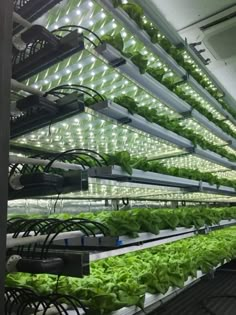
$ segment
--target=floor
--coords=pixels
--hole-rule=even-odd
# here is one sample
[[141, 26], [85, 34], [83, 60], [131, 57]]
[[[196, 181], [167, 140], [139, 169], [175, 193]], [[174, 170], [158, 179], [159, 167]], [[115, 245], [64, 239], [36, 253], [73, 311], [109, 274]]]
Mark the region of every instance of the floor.
[[236, 262], [231, 263], [226, 265], [215, 273], [214, 278], [207, 276], [193, 286], [159, 308], [150, 315], [236, 315]]

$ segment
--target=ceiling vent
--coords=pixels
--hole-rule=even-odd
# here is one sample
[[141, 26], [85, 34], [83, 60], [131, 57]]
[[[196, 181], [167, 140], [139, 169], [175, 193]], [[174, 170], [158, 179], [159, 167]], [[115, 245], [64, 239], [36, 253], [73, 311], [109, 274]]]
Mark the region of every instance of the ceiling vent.
[[236, 55], [236, 5], [235, 5], [229, 9], [223, 11], [199, 22], [191, 26], [186, 28], [180, 32], [183, 37], [186, 33], [188, 39], [190, 43], [197, 40], [201, 42], [213, 57], [217, 60], [225, 60], [231, 57]]
[[215, 58], [219, 60], [223, 59], [227, 59], [231, 57], [236, 54], [236, 17], [234, 17], [223, 22], [219, 23], [204, 30], [204, 35], [203, 42], [206, 47], [212, 54]]

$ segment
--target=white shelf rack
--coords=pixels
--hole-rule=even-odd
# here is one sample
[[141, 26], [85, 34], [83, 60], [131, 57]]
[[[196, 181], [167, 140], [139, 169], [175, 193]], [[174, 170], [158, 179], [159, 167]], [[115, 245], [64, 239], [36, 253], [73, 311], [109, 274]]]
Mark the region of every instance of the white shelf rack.
[[179, 187], [187, 189], [191, 189], [192, 191], [211, 192], [222, 194], [236, 195], [235, 189], [230, 187], [222, 186], [212, 185], [206, 182], [199, 181], [168, 175], [158, 173], [150, 172], [145, 172], [134, 168], [131, 175], [122, 170], [122, 168], [118, 166], [106, 166], [104, 167], [97, 167], [89, 169], [88, 172], [90, 177], [114, 180], [121, 181], [126, 181], [139, 183], [156, 185], [174, 187]]
[[103, 259], [110, 257], [118, 256], [133, 252], [139, 251], [142, 250], [156, 246], [169, 243], [187, 238], [188, 238], [195, 235], [194, 234], [193, 232], [188, 234], [183, 234], [168, 238], [158, 240], [142, 244], [143, 245], [135, 245], [117, 249], [112, 250], [103, 252], [93, 253], [90, 254], [90, 262], [95, 261]]
[[[150, 1], [136, 0], [136, 3], [140, 5], [143, 8], [145, 16], [147, 16], [161, 31], [175, 46], [184, 46], [187, 51], [203, 71], [214, 83], [219, 89], [226, 94], [222, 97], [232, 106], [234, 106], [234, 101], [230, 95], [227, 92], [221, 83], [212, 74], [192, 50], [189, 46], [173, 27], [166, 19], [157, 8], [154, 3]], [[206, 98], [207, 97], [209, 102], [214, 106], [220, 110], [223, 115], [235, 124], [235, 119], [225, 110], [222, 107], [207, 91], [199, 85], [200, 89], [199, 93], [204, 93]], [[191, 76], [190, 79], [191, 81]]]
[[[229, 141], [231, 148], [236, 148], [236, 143], [235, 139], [231, 136], [227, 134], [204, 116], [194, 109], [187, 103], [147, 73], [141, 75], [137, 66], [133, 64], [130, 60], [126, 58], [117, 50], [109, 44], [103, 43], [96, 48], [96, 52], [102, 56], [110, 64], [119, 69], [124, 75], [133, 80], [143, 88], [148, 91], [153, 95], [158, 98], [170, 107], [181, 115], [185, 115], [186, 113], [190, 113], [190, 115], [206, 128], [213, 133], [223, 140]], [[119, 61], [121, 60], [125, 61], [122, 63]]]
[[163, 238], [169, 238], [180, 235], [190, 233], [192, 237], [192, 234], [197, 230], [194, 228], [190, 228], [178, 227], [174, 230], [169, 230], [171, 229], [164, 230], [160, 230], [159, 234], [145, 233], [139, 233], [139, 236], [135, 238], [131, 238], [127, 236], [120, 236], [119, 238], [120, 243], [121, 241], [121, 245], [126, 245], [148, 241], [155, 240]]
[[[130, 114], [127, 109], [113, 102], [108, 100], [103, 102], [97, 103], [91, 106], [90, 108], [112, 119], [119, 121], [124, 118], [126, 118], [128, 122], [127, 124], [132, 127], [139, 130], [143, 131], [151, 135], [162, 139], [170, 142], [200, 157], [216, 163], [225, 167], [232, 169], [236, 169], [236, 164], [223, 157], [218, 154], [208, 150], [204, 150], [198, 146], [195, 148], [191, 141], [181, 136], [154, 123], [149, 122], [143, 117], [137, 114]], [[214, 125], [214, 128], [218, 128], [213, 124], [206, 118], [200, 114], [196, 110], [192, 110], [192, 115], [198, 117], [208, 125]]]
[[[111, 252], [111, 256], [116, 256], [115, 253], [119, 255], [126, 253], [129, 248], [133, 251], [140, 250], [167, 243], [185, 238], [190, 237], [196, 234], [201, 231], [209, 231], [213, 230], [217, 228], [221, 228], [229, 226], [236, 224], [236, 218], [231, 220], [222, 220], [217, 224], [210, 226], [201, 227], [199, 230], [193, 227], [189, 228], [182, 227], [178, 227], [174, 230], [168, 229], [164, 230], [160, 230], [158, 234], [146, 233], [148, 232], [139, 233], [138, 237], [133, 238], [126, 236], [122, 236], [116, 237], [120, 244], [116, 246], [120, 247], [112, 251], [102, 252], [101, 254], [107, 256]], [[17, 238], [13, 238], [13, 234], [7, 234], [7, 248], [26, 245], [38, 242], [44, 242], [48, 235], [34, 235], [34, 232], [29, 233], [29, 236], [24, 237], [23, 234], [25, 232], [21, 232]], [[63, 232], [58, 235], [54, 234], [51, 234], [49, 240], [53, 239], [55, 241], [65, 241], [70, 246], [69, 239], [80, 239], [85, 236], [81, 231], [71, 231], [69, 232]], [[136, 244], [144, 242], [148, 242], [147, 244], [137, 245], [130, 247], [121, 247], [123, 246], [133, 245]], [[93, 260], [97, 260], [96, 257], [101, 253], [90, 254]], [[96, 237], [102, 237], [102, 235], [96, 235]], [[126, 251], [123, 253], [122, 251]]]
[[162, 127], [154, 123], [149, 122], [143, 117], [137, 114], [132, 114], [125, 108], [109, 100], [105, 100], [107, 101], [100, 102], [90, 106], [91, 109], [110, 118], [115, 120], [120, 121], [125, 118], [127, 120], [127, 124], [132, 127], [139, 130], [143, 131], [151, 135], [162, 139], [170, 142], [182, 148], [192, 150], [193, 146], [190, 140], [186, 139], [183, 137], [178, 135], [173, 132]]
[[[161, 245], [170, 243], [194, 236], [199, 232], [203, 233], [207, 233], [217, 228], [222, 228], [227, 226], [236, 225], [236, 220], [223, 220], [218, 224], [210, 226], [201, 227], [200, 229], [192, 228], [188, 228], [180, 227], [175, 230], [161, 230], [159, 234], [155, 235], [151, 233], [140, 233], [138, 238], [132, 238], [125, 236], [120, 236], [118, 240], [123, 242], [122, 246], [123, 245], [127, 245], [127, 247], [123, 247], [112, 250], [102, 252], [90, 253], [90, 261], [94, 261], [104, 259], [110, 257], [118, 256], [132, 252], [134, 252]], [[142, 243], [138, 245], [133, 245], [138, 243]]]
[[[125, 11], [119, 8], [114, 8], [112, 1], [106, 0], [96, 0], [100, 5], [104, 7], [116, 18], [123, 23], [125, 27], [141, 41], [143, 42], [146, 47], [159, 57], [175, 72], [180, 76], [186, 77], [187, 81], [195, 90], [198, 93], [207, 101], [221, 114], [227, 119], [236, 125], [236, 121], [231, 114], [226, 111], [219, 102], [190, 75], [187, 74], [187, 71], [176, 62], [160, 45], [152, 43], [147, 33], [139, 28], [135, 22], [128, 15]], [[156, 16], [157, 10], [152, 9], [153, 4], [149, 1], [145, 2], [141, 0], [137, 1], [144, 9], [147, 16], [150, 16], [150, 19], [154, 21], [154, 22], [160, 20], [160, 16]], [[175, 43], [176, 39], [179, 43], [183, 43], [182, 37], [177, 40], [176, 31], [171, 30], [168, 34], [171, 39], [175, 35]], [[165, 32], [169, 28], [165, 27]], [[164, 20], [163, 17], [161, 22], [161, 24]], [[165, 26], [168, 23], [164, 23]]]

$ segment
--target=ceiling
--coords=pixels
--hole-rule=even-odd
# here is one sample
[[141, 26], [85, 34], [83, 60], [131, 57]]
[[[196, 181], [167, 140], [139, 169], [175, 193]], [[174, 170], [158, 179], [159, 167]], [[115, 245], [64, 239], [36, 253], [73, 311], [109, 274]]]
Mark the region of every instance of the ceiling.
[[[167, 20], [178, 32], [181, 37], [188, 40], [189, 43], [197, 42], [203, 40], [205, 34], [200, 30], [200, 26], [207, 24], [209, 20], [212, 21], [217, 17], [221, 17], [222, 11], [226, 10], [225, 12], [236, 13], [236, 0], [164, 0], [150, 0], [158, 9]], [[211, 62], [207, 67], [223, 86], [230, 95], [236, 100], [236, 90], [235, 86], [236, 72], [236, 55], [235, 53], [226, 58], [216, 58], [216, 54], [209, 50], [209, 46], [203, 43], [198, 49], [207, 49], [202, 55], [205, 59], [210, 58]], [[236, 51], [236, 40], [233, 40], [228, 43], [232, 49], [232, 51]], [[219, 45], [224, 45], [225, 36], [222, 36], [218, 38], [222, 40], [222, 44], [218, 42]], [[230, 22], [235, 25], [235, 31], [236, 29], [236, 18]], [[221, 23], [221, 27], [224, 23]], [[216, 31], [214, 27], [214, 33]], [[236, 101], [235, 103], [235, 109], [236, 107]]]

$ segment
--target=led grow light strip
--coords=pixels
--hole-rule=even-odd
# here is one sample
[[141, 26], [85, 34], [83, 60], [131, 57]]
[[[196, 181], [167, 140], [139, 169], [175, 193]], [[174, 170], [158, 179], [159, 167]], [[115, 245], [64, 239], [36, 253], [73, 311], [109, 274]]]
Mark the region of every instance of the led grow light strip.
[[[219, 118], [223, 118], [223, 116], [218, 113], [217, 112], [214, 107], [213, 107], [208, 103], [202, 99], [203, 98], [199, 96], [199, 94], [192, 90], [188, 84], [186, 84], [186, 89], [191, 91], [188, 92], [192, 92], [191, 95], [195, 96], [197, 99], [202, 101], [205, 108], [208, 107], [208, 108], [212, 114], [217, 116]], [[115, 11], [112, 4], [108, 1], [103, 1], [102, 5], [104, 5], [109, 8], [109, 11], [112, 11], [113, 14], [118, 12], [118, 13], [122, 13], [122, 10], [116, 9]], [[130, 18], [126, 16], [126, 21], [127, 23], [132, 25], [132, 21]], [[136, 34], [137, 32], [133, 31], [138, 28], [132, 27], [131, 26], [131, 31]], [[143, 34], [145, 33], [141, 31], [137, 33], [140, 34], [138, 35]], [[126, 14], [121, 14], [123, 18]], [[150, 40], [149, 39], [146, 41], [150, 43]], [[151, 43], [151, 47], [155, 46]], [[149, 47], [150, 45], [145, 45]], [[182, 75], [183, 73], [179, 74]], [[101, 4], [100, 1], [99, 3]], [[116, 14], [114, 15], [117, 16]], [[135, 24], [134, 22], [133, 24]], [[119, 14], [118, 15], [119, 17]], [[166, 53], [165, 54], [166, 56]]]
[[[99, 4], [107, 9], [107, 10], [127, 27], [127, 29], [137, 36], [137, 38], [143, 42], [145, 46], [149, 48], [154, 54], [161, 57], [176, 73], [182, 77], [186, 75], [186, 71], [182, 67], [178, 65], [174, 59], [170, 56], [158, 45], [152, 43], [148, 35], [143, 31], [137, 25], [122, 9], [118, 8], [114, 8], [112, 2], [108, 0], [101, 1], [97, 0]], [[194, 79], [189, 75], [187, 79], [189, 83], [195, 90], [196, 97], [200, 95], [209, 103], [208, 105], [211, 109], [212, 113], [218, 110], [218, 115], [222, 116], [223, 113], [225, 117], [225, 112], [220, 110], [223, 109], [218, 103], [216, 107], [216, 100]], [[185, 60], [191, 60], [190, 56], [185, 51], [184, 56]], [[143, 2], [139, 4], [145, 7], [145, 4]], [[202, 71], [199, 69], [197, 71], [203, 75]]]
[[[152, 158], [166, 156], [175, 155], [184, 151], [174, 149], [172, 145], [168, 145], [160, 141], [154, 143], [163, 143], [164, 146], [159, 148], [159, 151], [151, 146], [151, 152], [147, 152], [149, 147], [146, 140], [137, 145], [132, 152], [133, 139], [126, 135], [127, 130], [126, 131], [112, 131], [118, 127], [120, 128], [120, 125], [111, 120], [107, 120], [106, 116], [101, 116], [95, 112], [87, 109], [87, 113], [93, 116], [86, 117], [79, 115], [64, 122], [55, 124], [50, 128], [51, 132], [49, 134], [49, 129], [46, 127], [22, 137], [12, 143], [26, 144], [40, 147], [41, 146], [47, 149], [54, 149], [60, 151], [79, 146], [96, 149], [99, 153], [111, 152], [118, 149], [118, 147], [123, 150], [125, 149], [130, 151], [132, 155], [136, 153], [139, 157], [143, 153], [148, 157]], [[140, 127], [144, 131], [163, 138], [183, 147], [191, 148], [191, 143], [185, 139], [165, 130], [157, 125], [148, 122], [142, 118], [137, 116], [131, 116], [134, 122], [130, 124], [139, 129], [132, 130], [138, 134]], [[209, 167], [206, 162], [199, 158], [199, 163], [196, 167], [202, 166]], [[113, 138], [117, 134], [119, 146], [116, 146], [117, 142], [114, 138], [111, 140], [109, 134], [113, 132]], [[128, 111], [121, 107], [120, 115], [122, 112], [124, 116], [128, 116]], [[207, 154], [202, 150], [198, 150], [198, 155]], [[96, 116], [98, 118], [93, 121], [94, 125], [91, 124], [91, 119]], [[103, 127], [105, 121], [107, 126], [105, 130]], [[212, 163], [211, 169], [217, 167]], [[232, 167], [233, 163], [229, 163], [228, 167]], [[95, 135], [93, 129], [98, 130]], [[149, 137], [148, 133], [142, 134]], [[119, 105], [115, 111], [119, 113], [118, 109]], [[114, 118], [114, 114], [111, 112], [112, 118]], [[143, 124], [148, 128], [142, 128]], [[77, 137], [77, 141], [73, 140]], [[158, 141], [156, 137], [154, 141]], [[137, 139], [133, 140], [137, 143]], [[83, 129], [87, 126], [86, 130]]]
[[[75, 18], [78, 12], [77, 13], [74, 9], [73, 11], [69, 13], [69, 15], [64, 19], [64, 23], [68, 23], [72, 20], [71, 19], [73, 20], [73, 18]], [[91, 19], [92, 18], [96, 19], [97, 14], [98, 13], [94, 13], [96, 11], [94, 11], [91, 15]], [[104, 18], [108, 16], [102, 12], [103, 13], [99, 13], [101, 14], [100, 19], [101, 17]], [[113, 23], [109, 23], [112, 24], [112, 28], [116, 28], [117, 26], [118, 25], [114, 26], [114, 21]], [[94, 26], [94, 28], [95, 28], [96, 20], [95, 22], [95, 23], [91, 23], [94, 25], [90, 25], [90, 26]], [[92, 7], [94, 8], [95, 6], [91, 4], [90, 6], [92, 9]], [[69, 16], [70, 15], [72, 14], [74, 16], [71, 18]], [[81, 15], [82, 14], [81, 9], [79, 15]], [[93, 13], [95, 14], [94, 18], [93, 16]], [[196, 96], [198, 95], [195, 92]], [[155, 59], [153, 56], [151, 57]], [[146, 53], [148, 54], [147, 50]], [[69, 9], [68, 10], [69, 12]]]
[[[105, 106], [105, 112], [102, 108], [101, 112], [113, 118], [117, 119], [130, 116], [132, 120], [131, 126], [138, 128], [132, 131], [138, 132], [139, 128], [140, 129], [150, 134], [161, 137], [183, 147], [191, 148], [191, 143], [186, 140], [185, 139], [165, 130], [157, 125], [148, 122], [139, 116], [133, 116], [128, 114], [127, 110], [117, 105], [115, 107], [107, 108], [109, 111], [108, 113]], [[77, 146], [73, 139], [77, 134], [77, 136], [81, 142], [80, 144], [84, 146], [84, 136], [82, 136], [82, 130], [86, 124], [85, 122], [81, 124], [81, 129], [75, 127], [81, 122], [75, 117], [73, 123], [66, 124], [65, 122], [61, 124], [53, 125], [51, 128], [51, 134], [46, 139], [46, 144], [44, 141], [43, 146], [49, 149], [58, 147], [57, 143], [61, 143], [61, 150], [65, 150], [67, 148], [63, 144], [62, 140], [69, 143], [70, 146]], [[104, 149], [108, 152], [108, 146], [102, 146], [105, 142], [105, 137], [103, 132], [97, 133], [97, 137], [93, 137], [93, 127], [90, 122], [90, 116], [89, 121], [89, 130], [90, 134], [93, 138], [87, 146], [91, 145], [91, 147], [102, 153]], [[30, 145], [40, 146], [41, 139], [43, 139], [47, 133], [47, 127], [36, 132], [30, 134], [23, 138], [19, 138], [18, 142], [23, 144], [27, 143]], [[103, 121], [105, 122], [106, 118], [105, 116], [97, 114], [93, 111], [87, 110], [87, 112], [94, 116], [97, 116], [98, 120], [94, 124], [95, 129], [102, 127]], [[159, 151], [159, 158], [173, 154], [178, 154], [179, 150], [176, 151], [167, 149], [163, 154]], [[123, 135], [123, 149], [131, 149], [130, 144], [125, 142], [128, 140], [127, 135]], [[63, 131], [59, 134], [57, 134], [59, 127], [57, 126], [62, 126], [65, 131], [65, 135], [63, 135]], [[144, 146], [144, 153], [147, 146], [145, 141]], [[108, 129], [108, 134], [110, 133], [112, 129]], [[153, 158], [150, 151], [150, 157]], [[206, 163], [199, 162], [203, 165]], [[111, 146], [109, 150], [113, 150]], [[116, 133], [113, 132], [114, 137]], [[96, 147], [94, 142], [98, 145]], [[71, 130], [68, 129], [69, 125]], [[82, 117], [80, 114], [78, 117]], [[73, 124], [75, 128], [72, 128]], [[50, 142], [50, 136], [52, 140]], [[110, 122], [114, 124], [111, 120]], [[114, 147], [115, 143], [113, 143]]]
[[236, 171], [232, 171], [232, 170], [230, 171], [216, 172], [213, 174], [220, 178], [224, 178], [234, 180], [236, 180]]
[[166, 190], [170, 191], [175, 192], [181, 191], [181, 189], [173, 187], [168, 187], [168, 188], [156, 185], [140, 184], [138, 183], [120, 182], [112, 180], [108, 180], [93, 178], [89, 178], [89, 190], [87, 191], [75, 192], [61, 195], [61, 197], [71, 198], [72, 199], [76, 198], [81, 199], [79, 198], [86, 199], [106, 199], [137, 198], [141, 197], [146, 198], [150, 195], [150, 196], [158, 194], [165, 193]]
[[157, 173], [156, 172], [144, 171], [136, 169], [132, 169], [132, 174], [126, 173], [121, 167], [117, 166], [106, 166], [104, 167], [94, 168], [87, 170], [90, 177], [114, 180], [130, 181], [138, 183], [143, 183], [147, 184], [167, 186], [176, 187], [181, 187], [189, 190], [205, 191], [209, 192], [212, 191], [219, 194], [222, 193], [226, 193], [230, 195], [235, 195], [236, 191], [234, 188], [225, 186], [219, 186], [210, 184], [206, 182], [169, 175]]
[[167, 166], [168, 167], [176, 167], [190, 169], [196, 169], [200, 171], [205, 171], [209, 172], [216, 171], [229, 171], [229, 169], [225, 167], [206, 160], [203, 160], [203, 158], [189, 154], [191, 155], [181, 156], [177, 158], [175, 157], [171, 157], [167, 159], [162, 160], [163, 165]]
[[96, 261], [98, 260], [116, 256], [123, 255], [127, 253], [135, 252], [163, 244], [171, 243], [172, 242], [187, 238], [194, 236], [194, 233], [188, 233], [190, 234], [185, 234], [169, 238], [155, 241], [150, 242], [140, 245], [126, 247], [119, 249], [112, 250], [105, 252], [90, 254], [90, 261]]
[[[174, 94], [170, 92], [167, 88], [163, 86], [154, 79], [148, 74], [140, 75], [137, 68], [130, 60], [124, 59], [126, 61], [119, 66], [119, 70], [129, 78], [133, 79], [144, 88], [153, 94], [160, 98], [181, 114], [191, 111], [191, 107], [186, 103], [181, 100]], [[96, 48], [96, 51], [103, 56], [106, 60], [112, 64], [116, 62], [116, 60], [120, 60], [120, 58], [123, 58], [118, 51], [111, 46], [106, 44], [102, 44]], [[207, 127], [210, 129], [211, 125], [208, 123]], [[220, 135], [219, 131], [217, 135]], [[215, 130], [215, 128], [212, 129]]]
[[[73, 72], [73, 68], [72, 67], [68, 67], [66, 70], [66, 72], [71, 73]], [[43, 83], [48, 83], [49, 80], [48, 79]], [[104, 79], [103, 80], [104, 82], [108, 81], [109, 82], [108, 80]], [[129, 93], [129, 91], [125, 92], [123, 90], [123, 93]], [[102, 91], [105, 92], [107, 91], [103, 89]], [[58, 77], [60, 75], [57, 74], [56, 76]], [[210, 140], [213, 141], [215, 141], [211, 138]], [[91, 87], [94, 87], [94, 83], [93, 86]], [[127, 82], [127, 81], [128, 80], [124, 81]], [[99, 83], [101, 83], [100, 81]], [[85, 63], [86, 65], [86, 62]], [[104, 68], [103, 69], [104, 71]]]
[[[80, 14], [81, 16], [83, 12], [83, 8], [81, 8], [80, 10]], [[130, 41], [132, 44], [133, 46], [133, 41], [132, 40]], [[71, 19], [67, 17], [67, 19], [71, 20]], [[103, 15], [104, 15], [104, 13], [100, 13]], [[155, 58], [153, 59], [153, 56], [151, 59], [152, 59], [154, 60]], [[70, 22], [68, 21], [63, 21], [66, 22]], [[74, 12], [75, 10], [73, 12], [75, 13], [77, 12]], [[73, 15], [76, 16], [76, 14]], [[114, 24], [114, 23], [115, 22], [111, 23]], [[114, 27], [114, 26], [115, 25], [111, 26]], [[72, 21], [73, 23], [73, 18]], [[85, 26], [87, 26], [86, 24]], [[127, 34], [126, 35], [127, 37]]]
[[[140, 101], [140, 106], [146, 105], [150, 106], [150, 102], [153, 107], [157, 106], [157, 109], [160, 114], [165, 113], [169, 115], [175, 116], [174, 111], [169, 109], [168, 107], [161, 104], [159, 100], [151, 97], [151, 96], [142, 90], [141, 90], [130, 81], [122, 77], [117, 73], [114, 74], [113, 70], [105, 65], [99, 60], [92, 56], [87, 52], [83, 52], [78, 58], [75, 62], [79, 62], [79, 68], [77, 63], [71, 65], [65, 69], [61, 66], [62, 69], [57, 69], [55, 75], [54, 73], [50, 74], [50, 69], [41, 74], [42, 79], [38, 80], [38, 76], [30, 79], [26, 83], [36, 88], [43, 86], [43, 89], [47, 88], [48, 89], [56, 86], [66, 80], [67, 75], [71, 75], [79, 69], [80, 73], [82, 72], [82, 67], [85, 72], [86, 68], [87, 67], [92, 70], [86, 72], [80, 77], [80, 74], [76, 77], [70, 78], [68, 83], [77, 84], [75, 83], [87, 85], [101, 92], [101, 91], [108, 92], [107, 95], [111, 95], [111, 99], [122, 90], [122, 94], [126, 94]], [[59, 81], [60, 77], [65, 79]], [[43, 77], [47, 77], [46, 81]], [[35, 79], [37, 83], [33, 83]]]
[[[197, 134], [201, 136], [208, 141], [215, 144], [220, 146], [228, 144], [227, 143], [227, 142], [223, 140], [207, 129], [203, 129], [203, 125], [202, 125], [196, 120], [191, 118], [189, 119], [185, 119], [180, 122], [180, 125], [182, 125], [183, 129], [188, 129], [192, 130]], [[236, 151], [234, 153], [236, 156]], [[195, 115], [194, 113], [193, 115]], [[204, 126], [205, 128], [205, 125]]]
[[130, 114], [128, 110], [121, 106], [113, 102], [109, 101], [103, 101], [90, 106], [91, 109], [101, 114], [111, 118], [117, 121], [122, 121], [122, 119], [127, 119], [127, 124], [137, 130], [140, 130], [156, 137], [170, 142], [171, 143], [186, 149], [192, 149], [193, 147], [191, 142], [183, 137], [179, 136], [172, 132], [167, 130], [164, 128], [154, 123], [149, 123], [146, 119], [139, 115], [135, 114], [134, 115]]
[[68, 149], [79, 147], [94, 149], [100, 153], [104, 153], [126, 150], [130, 151], [131, 155], [136, 156], [158, 157], [159, 156], [177, 154], [183, 152], [183, 150], [158, 138], [151, 136], [146, 133], [128, 126], [119, 124], [103, 115], [97, 113], [92, 110], [86, 109], [86, 112], [64, 120], [65, 121], [52, 124], [49, 131], [48, 127], [45, 127], [12, 141], [12, 143], [25, 144], [38, 147], [42, 147], [45, 149], [53, 149], [58, 152]]
[[[151, 51], [148, 52], [146, 47], [144, 46], [142, 42], [135, 40], [133, 34], [126, 31], [124, 27], [120, 26], [113, 18], [109, 13], [105, 14], [102, 8], [92, 2], [91, 1], [89, 6], [87, 2], [78, 4], [79, 8], [79, 13], [77, 8], [72, 9], [65, 17], [61, 17], [57, 22], [47, 26], [51, 30], [56, 29], [60, 26], [67, 24], [71, 24], [75, 23], [78, 25], [82, 25], [90, 29], [100, 35], [110, 34], [116, 30], [121, 33], [124, 40], [125, 51], [130, 48], [134, 51], [138, 51], [145, 55], [149, 58], [149, 65], [153, 65], [157, 63], [157, 66], [162, 66], [165, 70], [167, 72], [174, 74], [166, 65], [161, 63], [158, 57], [153, 55]], [[80, 20], [78, 22], [78, 15], [80, 16]], [[100, 25], [102, 19], [103, 21], [102, 25]], [[93, 36], [91, 33], [91, 39]]]
[[148, 197], [149, 202], [150, 200], [156, 201], [160, 200], [161, 201], [172, 201], [170, 200], [176, 201], [180, 201], [199, 202], [204, 202], [202, 201], [209, 202], [236, 202], [236, 198], [231, 196], [226, 195], [222, 195], [203, 193], [190, 193], [180, 194], [176, 193], [178, 194], [164, 194], [158, 197], [154, 195]]
[[[144, 10], [146, 15], [161, 29], [163, 33], [167, 35], [176, 46], [183, 44], [186, 50], [185, 55], [185, 59], [191, 61], [191, 63], [194, 63], [197, 72], [199, 72], [202, 76], [203, 81], [207, 82], [212, 89], [212, 91], [216, 91], [220, 85], [221, 91], [225, 89], [217, 82], [213, 82], [214, 80], [211, 73], [209, 73], [208, 69], [202, 64], [189, 47], [189, 46], [184, 43], [182, 38], [179, 35], [160, 13], [153, 9], [153, 5], [149, 2], [145, 3], [143, 1], [137, 0], [137, 2]], [[236, 121], [230, 113], [221, 106], [218, 101], [190, 76], [189, 79], [190, 83], [194, 86], [197, 91], [204, 96], [204, 98], [222, 113], [225, 117], [229, 117], [232, 122], [236, 125]], [[204, 73], [200, 68], [204, 67]]]
[[204, 99], [196, 92], [194, 90], [188, 83], [186, 83], [179, 86], [179, 89], [183, 91], [188, 95], [195, 98], [203, 107], [204, 108], [208, 110], [214, 117], [220, 120], [222, 120], [226, 117], [218, 111], [208, 102]]
[[68, 70], [69, 70], [69, 69], [68, 68]]

